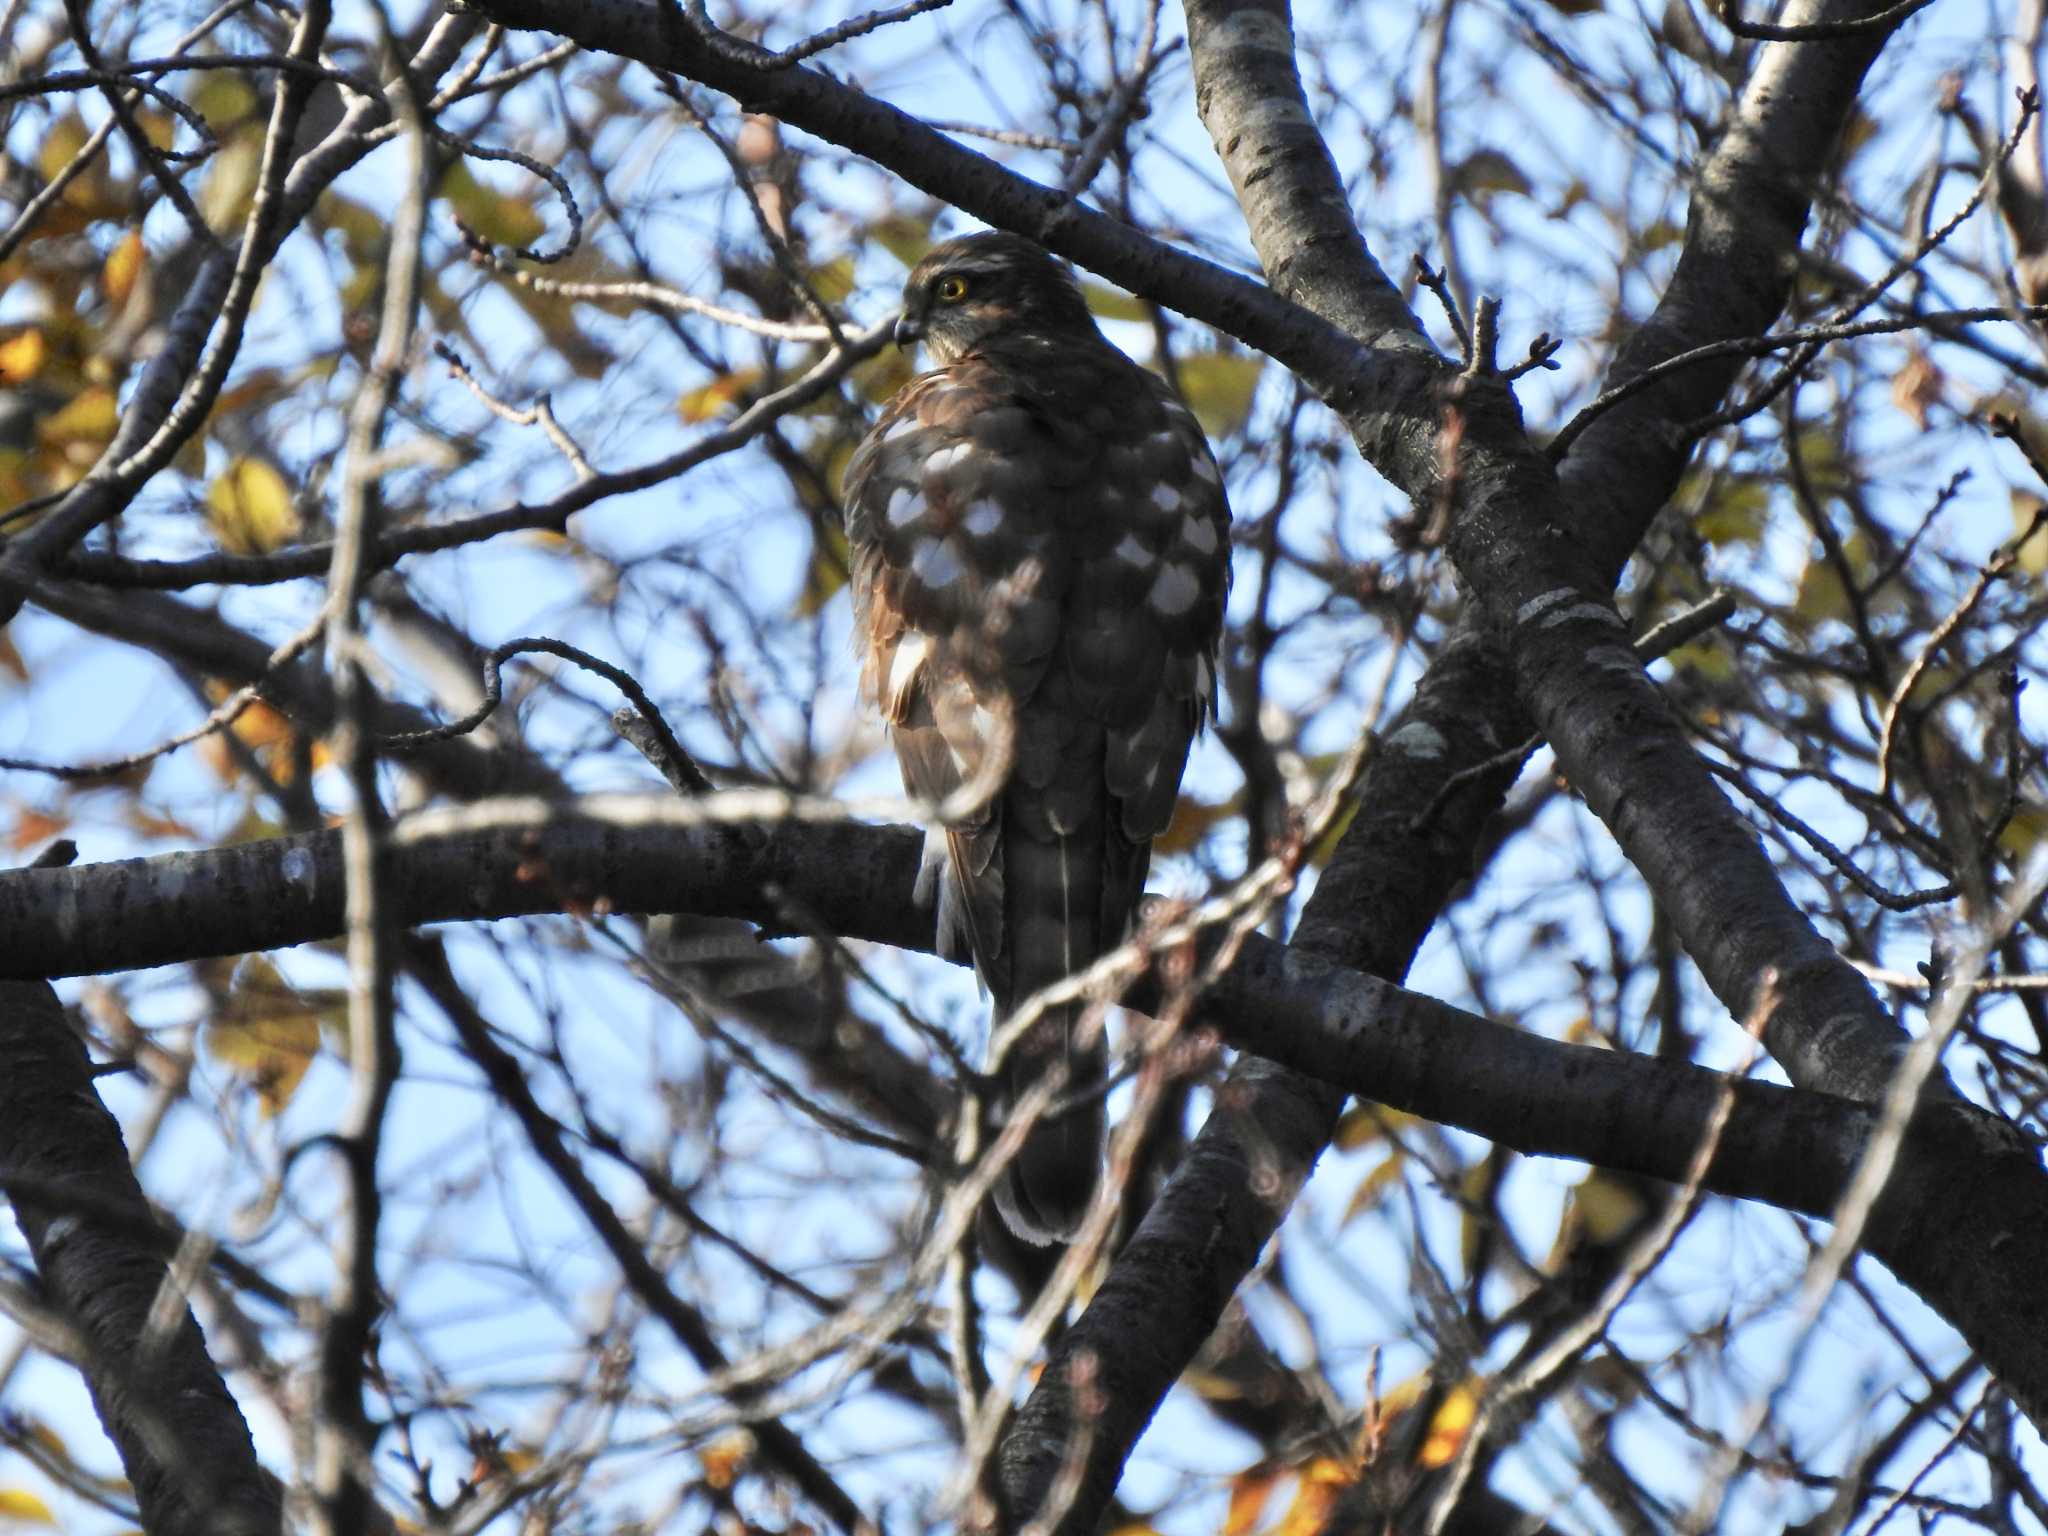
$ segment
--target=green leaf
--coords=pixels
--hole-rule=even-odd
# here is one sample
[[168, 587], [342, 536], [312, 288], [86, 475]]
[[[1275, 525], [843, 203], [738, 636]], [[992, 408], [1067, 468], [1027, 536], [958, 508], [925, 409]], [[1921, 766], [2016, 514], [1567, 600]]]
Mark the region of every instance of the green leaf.
[[696, 388], [685, 392], [677, 401], [677, 410], [683, 421], [694, 424], [710, 420], [720, 415], [760, 380], [760, 369], [743, 369], [719, 376]]
[[874, 222], [869, 228], [869, 236], [886, 250], [906, 268], [914, 267], [934, 243], [931, 237], [931, 217], [898, 213], [886, 216]]
[[531, 247], [546, 230], [545, 220], [523, 199], [479, 182], [462, 159], [457, 159], [448, 166], [438, 190], [464, 224], [492, 245], [516, 248]]
[[1513, 160], [1504, 152], [1488, 147], [1474, 152], [1452, 170], [1451, 178], [1454, 188], [1469, 200], [1483, 207], [1497, 194], [1512, 193], [1527, 196], [1532, 192], [1532, 185]]
[[264, 554], [279, 548], [297, 535], [301, 524], [286, 480], [274, 466], [260, 458], [241, 456], [233, 459], [207, 489], [208, 519], [223, 550], [237, 554]]
[[1227, 437], [1242, 428], [1250, 415], [1255, 391], [1264, 366], [1264, 358], [1256, 354], [1216, 352], [1198, 355], [1184, 360], [1179, 367], [1181, 390], [1186, 403], [1212, 438]]
[[820, 300], [828, 306], [837, 305], [845, 301], [853, 291], [855, 272], [853, 258], [849, 255], [842, 255], [811, 268], [807, 274], [810, 286]]
[[797, 614], [807, 617], [816, 615], [848, 581], [850, 569], [850, 553], [845, 533], [835, 525], [826, 524], [819, 527], [814, 540], [812, 553], [807, 566], [804, 585], [795, 605]]
[[276, 1116], [290, 1101], [323, 1043], [323, 1023], [338, 1028], [346, 1013], [346, 994], [338, 991], [300, 991], [287, 982], [267, 958], [251, 954], [237, 967], [229, 992], [201, 1033], [208, 1055], [254, 1085], [266, 1117]]
[[1089, 310], [1100, 319], [1117, 321], [1146, 322], [1150, 317], [1150, 312], [1142, 301], [1120, 289], [1091, 280], [1081, 282], [1081, 289]]
[[2013, 538], [2024, 538], [2017, 552], [2017, 564], [2030, 575], [2039, 576], [2048, 570], [2048, 519], [2043, 519], [2039, 527], [2035, 526], [2036, 519], [2042, 512], [2045, 505], [2041, 497], [2015, 489], [2011, 494], [2011, 509], [2013, 524]]
[[1716, 479], [1704, 504], [1694, 518], [1694, 533], [1708, 545], [1758, 544], [1764, 532], [1770, 500], [1770, 490], [1763, 482], [1745, 477], [1723, 476]]

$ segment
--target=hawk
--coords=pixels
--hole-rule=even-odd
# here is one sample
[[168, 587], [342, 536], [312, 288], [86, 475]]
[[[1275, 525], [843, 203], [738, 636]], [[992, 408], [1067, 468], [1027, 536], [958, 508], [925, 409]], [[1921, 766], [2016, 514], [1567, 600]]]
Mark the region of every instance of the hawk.
[[[863, 692], [885, 719], [908, 791], [931, 802], [956, 801], [929, 835], [920, 897], [937, 881], [939, 952], [973, 962], [1002, 1020], [1038, 989], [1072, 974], [1123, 940], [1145, 882], [1152, 840], [1169, 824], [1191, 742], [1213, 711], [1218, 649], [1229, 577], [1229, 513], [1217, 463], [1194, 416], [1167, 385], [1101, 336], [1068, 269], [1028, 239], [984, 232], [936, 245], [910, 273], [894, 338], [906, 348], [922, 340], [935, 365], [894, 396], [847, 466], [844, 501]], [[1072, 1238], [1092, 1196], [1102, 1154], [1104, 1046], [1076, 1041], [1080, 1006], [1050, 1008], [1009, 1055], [999, 1078], [999, 1113], [1058, 1061], [1068, 1068], [1060, 1109], [1035, 1126], [994, 1192], [999, 1213], [1016, 1234], [1039, 1245]]]

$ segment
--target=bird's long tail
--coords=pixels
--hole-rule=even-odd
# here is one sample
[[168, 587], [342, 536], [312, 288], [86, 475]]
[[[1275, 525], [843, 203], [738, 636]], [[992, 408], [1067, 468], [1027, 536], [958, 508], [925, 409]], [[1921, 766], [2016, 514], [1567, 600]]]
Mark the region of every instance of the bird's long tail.
[[[998, 1210], [1012, 1231], [1038, 1245], [1071, 1240], [1081, 1225], [1099, 1176], [1106, 1121], [1101, 1091], [1108, 1056], [1101, 1029], [1087, 1045], [1076, 1040], [1088, 1005], [1078, 1002], [1048, 1006], [1006, 1056], [1000, 1072], [1003, 1115], [1056, 1065], [1066, 1068], [1058, 1098], [1073, 1107], [1040, 1118], [993, 1191]], [[1046, 796], [1015, 785], [1006, 798], [1005, 925], [1008, 995], [996, 997], [998, 1026], [1040, 988], [1084, 968], [1122, 936], [1105, 933], [1105, 830], [1099, 810], [1062, 835], [1048, 814]]]

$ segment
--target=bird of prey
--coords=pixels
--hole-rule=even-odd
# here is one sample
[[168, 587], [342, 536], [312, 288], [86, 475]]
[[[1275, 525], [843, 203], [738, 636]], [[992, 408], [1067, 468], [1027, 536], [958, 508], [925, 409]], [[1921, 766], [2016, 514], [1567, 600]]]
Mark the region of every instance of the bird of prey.
[[[1229, 514], [1219, 469], [1195, 417], [1166, 384], [1102, 337], [1069, 270], [1036, 244], [1007, 233], [978, 233], [936, 245], [909, 274], [895, 340], [925, 345], [934, 366], [896, 393], [848, 465], [844, 501], [863, 692], [885, 719], [908, 791], [930, 802], [958, 801], [929, 836], [920, 896], [936, 894], [939, 952], [973, 961], [1002, 1021], [1037, 990], [1083, 968], [1123, 940], [1145, 882], [1152, 840], [1168, 826], [1191, 743], [1212, 712], [1229, 567]], [[1036, 1124], [994, 1192], [1010, 1229], [1038, 1245], [1071, 1239], [1087, 1210], [1102, 1159], [1104, 1044], [1076, 1039], [1081, 1007], [1051, 1007], [1010, 1052], [998, 1078], [999, 1115], [1057, 1062], [1068, 1071], [1058, 1110]]]

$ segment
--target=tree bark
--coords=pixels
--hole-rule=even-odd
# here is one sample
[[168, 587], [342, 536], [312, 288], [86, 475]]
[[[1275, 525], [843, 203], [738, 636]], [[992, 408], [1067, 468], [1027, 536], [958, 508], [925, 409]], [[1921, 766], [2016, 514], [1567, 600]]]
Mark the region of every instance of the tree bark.
[[118, 1126], [97, 1097], [90, 1060], [47, 982], [0, 982], [0, 1184], [25, 1235], [49, 1304], [75, 1328], [84, 1349], [80, 1367], [102, 1423], [113, 1440], [151, 1536], [272, 1536], [281, 1530], [281, 1489], [258, 1465], [250, 1433], [168, 1271], [165, 1240], [131, 1167]]

